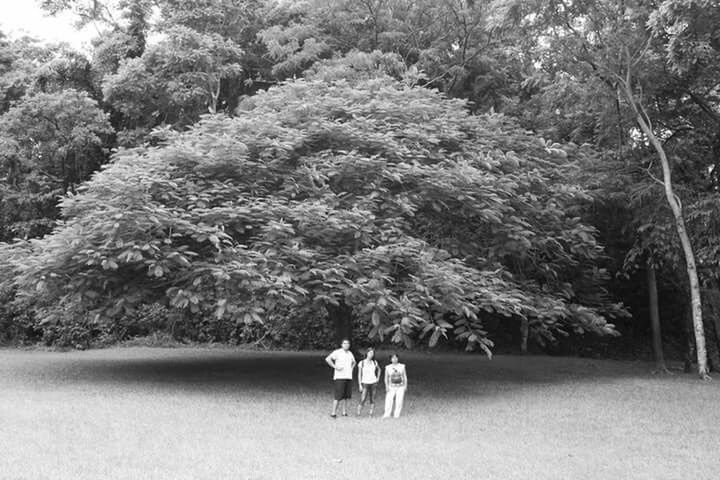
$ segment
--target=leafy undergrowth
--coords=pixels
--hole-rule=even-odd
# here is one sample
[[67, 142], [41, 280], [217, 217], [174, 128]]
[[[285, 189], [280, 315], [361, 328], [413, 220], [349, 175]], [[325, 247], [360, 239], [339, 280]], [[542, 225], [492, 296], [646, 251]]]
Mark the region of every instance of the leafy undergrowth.
[[[258, 352], [219, 348], [116, 348], [106, 350], [59, 352], [0, 350], [0, 478], [64, 479], [129, 478], [156, 479], [254, 479], [397, 478], [586, 479], [631, 478], [636, 479], [715, 478], [715, 466], [720, 459], [716, 443], [720, 429], [720, 410], [712, 408], [720, 393], [719, 382], [698, 382], [694, 375], [652, 376], [649, 363], [603, 361], [569, 358], [499, 356], [490, 361], [476, 355], [418, 353], [402, 354], [410, 379], [405, 415], [396, 421], [352, 416], [335, 420], [330, 419], [330, 370], [322, 364], [323, 352]], [[379, 352], [383, 364], [389, 352]]]
[[124, 341], [119, 345], [123, 347], [142, 347], [165, 348], [170, 348], [189, 347], [187, 343], [179, 341], [170, 334], [165, 332], [155, 332], [146, 336], [135, 337]]

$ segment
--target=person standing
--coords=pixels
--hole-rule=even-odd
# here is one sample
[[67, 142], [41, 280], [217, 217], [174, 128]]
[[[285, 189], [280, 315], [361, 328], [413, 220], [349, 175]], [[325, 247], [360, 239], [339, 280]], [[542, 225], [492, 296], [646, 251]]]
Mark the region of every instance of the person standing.
[[361, 415], [362, 409], [366, 401], [369, 401], [370, 407], [369, 415], [373, 416], [375, 405], [375, 395], [381, 372], [378, 362], [374, 358], [374, 348], [369, 348], [366, 353], [366, 357], [358, 365], [358, 379], [359, 389], [361, 393], [361, 397], [357, 412], [358, 416]]
[[333, 378], [334, 382], [334, 399], [331, 417], [336, 418], [338, 406], [342, 401], [342, 415], [347, 417], [347, 401], [352, 397], [352, 386], [353, 370], [356, 363], [354, 355], [350, 351], [350, 343], [349, 339], [343, 339], [341, 343], [341, 348], [337, 349], [328, 355], [325, 360], [328, 365], [334, 370]]
[[[384, 418], [389, 418], [392, 414], [395, 418], [399, 417], [403, 407], [404, 399], [408, 383], [407, 378], [406, 366], [399, 362], [399, 356], [395, 353], [390, 356], [391, 363], [385, 367], [385, 372], [384, 379], [386, 391]], [[393, 401], [394, 403], [394, 413], [393, 410]]]

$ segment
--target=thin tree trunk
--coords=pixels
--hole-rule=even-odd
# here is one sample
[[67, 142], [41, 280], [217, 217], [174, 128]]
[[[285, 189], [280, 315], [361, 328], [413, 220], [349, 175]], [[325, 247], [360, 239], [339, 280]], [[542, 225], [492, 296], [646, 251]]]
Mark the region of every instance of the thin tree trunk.
[[62, 155], [61, 165], [61, 169], [62, 183], [63, 193], [67, 193], [69, 183], [67, 177], [67, 166], [66, 166], [68, 154], [66, 153]]
[[706, 318], [705, 323], [705, 332], [707, 344], [708, 367], [710, 371], [717, 371], [720, 366], [720, 351], [718, 343], [718, 334], [715, 323], [711, 319], [709, 322]]
[[687, 232], [681, 205], [672, 188], [669, 162], [663, 147], [661, 143], [649, 128], [645, 125], [646, 135], [650, 132], [650, 141], [660, 156], [663, 173], [666, 197], [674, 216], [676, 228], [683, 250], [690, 289], [693, 326], [695, 336], [698, 367], [698, 375], [703, 379], [709, 379], [708, 372], [706, 347], [705, 343], [704, 326], [702, 315], [702, 304], [700, 290], [700, 286], [694, 254], [689, 236]]
[[720, 291], [714, 288], [708, 288], [702, 292], [705, 305], [704, 318], [703, 318], [705, 325], [709, 365], [710, 371], [720, 371]]
[[[711, 319], [714, 325], [715, 329], [715, 339], [717, 343], [718, 348], [720, 351], [720, 289], [716, 287], [712, 291], [712, 300], [711, 304], [712, 306], [711, 310], [712, 312]], [[720, 372], [720, 360], [715, 368]], [[716, 286], [720, 286], [720, 281], [715, 281]]]
[[212, 114], [217, 114], [217, 107], [219, 99], [221, 85], [221, 81], [219, 78], [215, 84], [211, 76], [208, 81], [209, 90], [210, 96], [210, 101], [208, 107], [209, 112]]
[[684, 373], [690, 373], [692, 369], [693, 359], [695, 356], [695, 345], [693, 329], [692, 313], [690, 308], [685, 308], [683, 314], [683, 330], [685, 334], [686, 346], [684, 358]]
[[667, 201], [673, 213], [676, 229], [683, 249], [690, 289], [693, 326], [695, 336], [698, 367], [698, 374], [701, 379], [706, 380], [710, 379], [708, 373], [707, 358], [702, 311], [702, 305], [700, 291], [700, 286], [694, 254], [689, 236], [687, 231], [680, 201], [673, 191], [670, 164], [662, 144], [654, 133], [649, 119], [642, 106], [636, 101], [630, 78], [630, 65], [628, 65], [627, 78], [622, 80], [625, 94], [636, 116], [637, 123], [657, 153], [661, 164], [663, 175], [663, 185]]
[[326, 309], [328, 313], [328, 319], [332, 322], [334, 333], [334, 339], [337, 346], [344, 339], [352, 340], [352, 308], [350, 307], [342, 301], [338, 305], [326, 304]]
[[655, 268], [651, 265], [648, 265], [647, 270], [648, 292], [651, 330], [652, 334], [652, 343], [656, 366], [656, 372], [661, 373], [669, 373], [664, 359], [658, 303], [657, 285]]
[[521, 342], [521, 346], [520, 344], [522, 354], [526, 354], [528, 350], [529, 325], [528, 318], [523, 318], [520, 322]]
[[616, 96], [615, 101], [616, 111], [618, 119], [617, 127], [618, 131], [618, 151], [622, 157], [624, 146], [624, 131], [622, 123], [622, 114], [620, 104], [620, 98], [619, 93], [616, 89]]

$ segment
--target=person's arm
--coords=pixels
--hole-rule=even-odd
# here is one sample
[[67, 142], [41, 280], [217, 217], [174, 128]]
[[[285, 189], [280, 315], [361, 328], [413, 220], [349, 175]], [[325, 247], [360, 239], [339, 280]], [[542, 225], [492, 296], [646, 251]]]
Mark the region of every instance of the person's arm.
[[375, 369], [375, 377], [378, 379], [380, 379], [382, 374], [382, 370], [380, 367], [378, 362], [376, 361], [374, 361]]
[[406, 388], [407, 388], [408, 384], [407, 375], [407, 369], [405, 366], [403, 369], [403, 383]]
[[334, 360], [333, 353], [330, 353], [325, 359], [326, 362], [331, 368], [336, 369], [335, 361]]
[[386, 390], [389, 390], [390, 386], [389, 379], [389, 370], [387, 366], [385, 367], [384, 380]]
[[353, 370], [356, 365], [356, 360], [354, 355], [351, 351], [350, 354], [352, 359], [351, 366], [351, 370], [352, 368]]
[[361, 361], [359, 366], [358, 367], [358, 383], [360, 392], [362, 392], [363, 389], [362, 384], [362, 362], [364, 361]]

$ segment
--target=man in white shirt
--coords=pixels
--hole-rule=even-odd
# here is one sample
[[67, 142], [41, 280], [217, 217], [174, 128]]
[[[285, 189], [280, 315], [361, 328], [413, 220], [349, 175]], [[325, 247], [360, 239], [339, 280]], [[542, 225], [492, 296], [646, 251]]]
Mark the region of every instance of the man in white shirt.
[[350, 350], [350, 341], [344, 338], [341, 343], [341, 347], [328, 355], [325, 360], [328, 365], [334, 370], [333, 378], [334, 382], [334, 399], [331, 417], [336, 418], [338, 405], [342, 400], [342, 412], [343, 416], [347, 416], [347, 400], [351, 399], [352, 391], [352, 384], [353, 372], [356, 362], [354, 356]]

